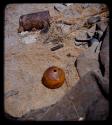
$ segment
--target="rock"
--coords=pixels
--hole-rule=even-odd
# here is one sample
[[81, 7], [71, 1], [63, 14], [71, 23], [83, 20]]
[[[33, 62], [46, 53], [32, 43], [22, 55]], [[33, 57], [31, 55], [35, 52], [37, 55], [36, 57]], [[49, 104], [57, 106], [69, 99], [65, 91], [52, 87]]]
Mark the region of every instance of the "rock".
[[[63, 86], [55, 90], [52, 90], [47, 88], [43, 85], [41, 81], [44, 71], [49, 67], [53, 65], [55, 65], [59, 67], [61, 67], [65, 70], [66, 65], [62, 65], [64, 64], [60, 61], [60, 58], [53, 54], [53, 56], [49, 50], [42, 46], [38, 46], [40, 47], [34, 45], [33, 48], [31, 48], [27, 46], [21, 50], [16, 53], [15, 55], [11, 55], [10, 53], [9, 57], [8, 55], [5, 61], [5, 86], [4, 90], [5, 100], [4, 102], [5, 112], [14, 117], [20, 117], [31, 110], [33, 110], [48, 106], [55, 103], [66, 93], [66, 85], [64, 82]], [[41, 67], [40, 65], [41, 63]]]
[[[80, 76], [81, 77], [89, 71], [93, 71], [98, 72], [101, 76], [102, 74], [102, 78], [100, 78], [100, 82], [99, 83], [102, 89], [103, 93], [105, 93], [105, 95], [108, 99], [107, 95], [108, 97], [109, 89], [109, 29], [107, 29], [104, 40], [103, 41], [101, 45], [99, 44], [101, 46], [100, 48], [97, 44], [97, 42], [92, 45], [92, 47], [91, 47], [86, 51], [78, 57], [75, 63], [79, 74]], [[95, 52], [95, 48], [97, 49]]]
[[[109, 86], [109, 28], [108, 26], [106, 32], [102, 45], [101, 46], [101, 50], [99, 56], [99, 60], [101, 72], [104, 77], [104, 78], [107, 82], [106, 83], [107, 85], [106, 86], [110, 87]], [[105, 83], [103, 89], [104, 88], [105, 90], [105, 85]], [[106, 89], [105, 91], [107, 91]], [[107, 93], [109, 93], [108, 91]]]
[[94, 25], [90, 28], [89, 28], [87, 32], [89, 35], [90, 36], [92, 37], [94, 34], [96, 30], [96, 25]]
[[[76, 69], [74, 66], [74, 60], [79, 54], [82, 50], [74, 47], [72, 42], [67, 40], [68, 44], [64, 43], [64, 47], [58, 51], [54, 52], [51, 53], [50, 48], [49, 46], [45, 46], [43, 43], [27, 45], [19, 44], [22, 46], [17, 46], [17, 50], [16, 48], [12, 48], [8, 53], [5, 53], [5, 78], [4, 99], [4, 104], [5, 112], [10, 115], [14, 117], [19, 117], [19, 118], [25, 114], [33, 110], [34, 111], [39, 109], [43, 109], [45, 107], [50, 106], [51, 108], [51, 105], [56, 103], [59, 100], [66, 94], [67, 90], [67, 84], [71, 83], [70, 84], [70, 88], [75, 85], [77, 80], [79, 79]], [[66, 74], [66, 80], [64, 84], [59, 88], [55, 90], [52, 90], [47, 88], [43, 85], [42, 84], [41, 79], [45, 70], [52, 65], [55, 65], [59, 67], [63, 68]], [[74, 57], [69, 58], [65, 56], [69, 51]], [[12, 52], [14, 53], [12, 56]]]
[[67, 6], [72, 6], [74, 4], [72, 3], [62, 3]]
[[62, 4], [55, 4], [54, 7], [56, 10], [62, 13], [64, 12], [67, 7]]
[[97, 3], [93, 4], [89, 4], [89, 6], [87, 8], [83, 9], [82, 15], [85, 16], [93, 16], [97, 14], [105, 11], [107, 7], [106, 8], [106, 4], [100, 4]]
[[77, 39], [82, 40], [86, 40], [87, 38], [87, 31], [80, 31], [77, 36]]
[[[79, 12], [77, 10], [73, 11], [75, 10], [71, 8], [73, 7], [69, 7], [73, 5], [72, 4], [70, 5], [68, 4], [67, 6], [60, 4], [56, 4], [54, 7], [54, 8], [63, 14], [64, 18], [73, 18], [74, 17], [75, 18], [79, 18], [81, 16]], [[67, 20], [68, 20], [69, 19], [67, 19]]]
[[[11, 4], [15, 9], [6, 9], [5, 13], [5, 17], [7, 20], [5, 27], [5, 43], [8, 49], [5, 48], [5, 52], [7, 49], [7, 53], [5, 53], [5, 72], [4, 104], [5, 112], [14, 117], [19, 117], [19, 119], [30, 120], [30, 119], [35, 121], [38, 120], [81, 120], [80, 117], [85, 119], [86, 115], [86, 110], [89, 118], [89, 112], [88, 108], [92, 107], [96, 110], [100, 108], [100, 107], [104, 109], [103, 112], [106, 112], [107, 105], [103, 103], [96, 104], [100, 99], [105, 101], [104, 96], [100, 93], [99, 88], [95, 82], [99, 79], [90, 73], [84, 75], [84, 78], [81, 78], [79, 82], [78, 81], [77, 86], [75, 89], [76, 81], [80, 78], [75, 74], [77, 74], [76, 69], [74, 66], [74, 61], [79, 54], [84, 49], [79, 49], [74, 47], [73, 42], [69, 41], [70, 40], [65, 41], [63, 49], [55, 52], [50, 53], [50, 49], [48, 43], [47, 45], [40, 42], [40, 44], [32, 44], [28, 46], [18, 43], [19, 38], [17, 34], [18, 20], [21, 13], [28, 14], [26, 13], [34, 12], [48, 8], [52, 15], [57, 17], [53, 8], [53, 4], [39, 4], [39, 7], [35, 4], [30, 5], [26, 4]], [[67, 89], [66, 82], [62, 87], [57, 90], [53, 91], [45, 88], [41, 83], [41, 77], [45, 69], [54, 64], [60, 66], [66, 70], [67, 80], [73, 88], [65, 96]], [[72, 16], [80, 18], [81, 13], [81, 21], [77, 20], [69, 21], [69, 24], [79, 24], [76, 29], [80, 29], [84, 21], [84, 16], [95, 14], [96, 12], [94, 9], [97, 8], [95, 4], [92, 9], [84, 11], [84, 9], [77, 8], [77, 11], [74, 9], [73, 13], [71, 10], [66, 13], [67, 8], [72, 8], [72, 6], [68, 6], [62, 7], [62, 14], [58, 13], [61, 19], [64, 12], [67, 18], [67, 13]], [[26, 39], [29, 35], [33, 41], [35, 38], [30, 36], [34, 34], [27, 35], [23, 34], [21, 37], [25, 43], [24, 39], [29, 43]], [[71, 53], [74, 57], [67, 58], [65, 57], [67, 53]], [[104, 114], [103, 120], [106, 114], [100, 112], [100, 116]], [[101, 79], [100, 85], [103, 85]], [[16, 45], [11, 47], [11, 44]], [[97, 115], [95, 111], [94, 116]], [[36, 37], [37, 41], [38, 41], [38, 37]], [[77, 111], [78, 113], [79, 116], [77, 116]], [[98, 9], [97, 13], [99, 13]], [[17, 40], [17, 44], [15, 44]], [[77, 32], [76, 30], [73, 31]], [[61, 97], [66, 96], [63, 98]], [[70, 19], [66, 18], [68, 20]], [[11, 38], [14, 37], [14, 39]], [[108, 86], [107, 89], [108, 92]], [[108, 104], [107, 100], [106, 101]]]
[[102, 99], [99, 98], [98, 102], [93, 102], [89, 108], [86, 114], [86, 120], [90, 120], [88, 121], [93, 120], [106, 120], [108, 116], [109, 107], [108, 106], [108, 102], [106, 100]]
[[24, 120], [32, 120], [36, 121], [37, 120], [41, 120], [43, 116], [44, 116], [47, 111], [48, 113], [49, 108], [50, 108], [54, 105], [49, 105], [51, 106], [41, 108], [41, 109], [36, 110], [32, 110], [29, 112], [25, 114], [20, 118], [17, 119]]
[[[109, 31], [108, 29], [105, 35], [105, 39], [104, 37], [103, 43], [98, 45], [98, 43], [97, 42], [93, 44], [90, 48], [78, 57], [75, 63], [75, 67], [76, 66], [80, 77], [81, 77], [89, 71], [93, 71], [97, 72], [104, 77], [102, 82], [100, 82], [101, 85], [103, 90], [105, 91], [108, 96], [108, 92], [109, 76], [109, 45], [108, 40], [109, 42], [108, 38], [109, 40]], [[96, 51], [94, 50], [97, 49]], [[100, 47], [101, 46], [100, 48], [99, 45]]]
[[[90, 60], [86, 61], [84, 61], [84, 59], [86, 60], [87, 58], [84, 58], [81, 63], [85, 64], [87, 63], [88, 65], [87, 64], [88, 68], [90, 65], [91, 69], [88, 73], [84, 68], [86, 67], [81, 68], [86, 72], [87, 72], [84, 76], [83, 74], [82, 76], [78, 83], [69, 91], [68, 92], [60, 101], [55, 104], [45, 108], [37, 110], [36, 109], [33, 113], [31, 112], [23, 116], [21, 119], [26, 120], [26, 119], [39, 120], [47, 120], [54, 121], [56, 120], [60, 121], [65, 120], [79, 120], [80, 122], [80, 118], [83, 117], [83, 120], [106, 120], [108, 116], [109, 109], [108, 104], [108, 100], [104, 98], [108, 98], [104, 95], [105, 90], [107, 95], [109, 89], [107, 85], [108, 83], [99, 72], [93, 72], [95, 65], [96, 65], [97, 70], [99, 68], [98, 64], [97, 66], [98, 60], [93, 60], [92, 59], [92, 56], [88, 54], [85, 57], [91, 56], [89, 58], [93, 61], [91, 61], [89, 65], [88, 63]], [[108, 34], [106, 38], [104, 41], [107, 41], [102, 44], [102, 49], [101, 49], [104, 55], [105, 55], [103, 50], [106, 50], [107, 50], [108, 46]], [[102, 53], [101, 56], [101, 58], [103, 58], [102, 62], [103, 61], [108, 64], [108, 58], [107, 61], [104, 61], [104, 60], [109, 57], [107, 55], [102, 57]], [[94, 64], [93, 67], [91, 63], [92, 63]], [[106, 66], [107, 70], [110, 70], [107, 68]], [[103, 92], [102, 90], [103, 87]], [[105, 48], [106, 45], [106, 49]]]
[[[99, 56], [99, 51], [100, 49], [98, 49], [98, 44], [99, 46], [102, 45], [97, 42], [94, 42], [92, 46], [87, 49], [89, 50], [87, 50], [78, 57], [75, 63], [76, 66], [79, 74], [80, 76], [81, 77], [89, 71], [95, 71], [99, 72], [99, 66], [100, 66], [101, 66], [101, 69], [100, 69], [102, 73], [103, 76], [105, 72], [107, 79], [109, 79], [109, 71], [108, 73], [109, 69], [108, 71], [109, 67], [109, 58], [108, 54], [109, 56], [109, 50], [108, 41], [109, 35], [108, 37], [107, 33], [101, 48], [103, 47], [103, 49], [101, 49], [100, 55], [100, 62], [99, 61], [98, 54]], [[97, 48], [98, 51], [96, 52], [95, 52]], [[99, 65], [99, 64], [101, 61], [101, 64]]]
[[36, 36], [29, 35], [31, 36], [24, 37], [21, 41], [22, 43], [27, 44], [33, 43], [37, 41], [35, 37]]
[[90, 51], [86, 51], [86, 52], [81, 54], [77, 59], [75, 63], [76, 68], [80, 77], [84, 76], [88, 71], [94, 71], [99, 72], [99, 65], [98, 58], [98, 54], [95, 54]]
[[80, 54], [80, 55], [76, 60], [75, 65], [79, 74], [80, 78], [81, 77], [89, 71], [95, 71], [100, 72], [99, 65], [99, 56], [98, 58], [99, 55], [101, 43], [100, 44], [97, 40], [93, 39], [94, 40], [96, 40], [91, 44], [93, 45], [86, 50], [85, 51], [84, 53]]
[[72, 30], [72, 26], [61, 23], [59, 23], [58, 22], [57, 27], [61, 30], [62, 34], [69, 34]]
[[106, 27], [107, 29], [108, 21], [101, 21], [96, 23], [98, 27], [99, 27], [101, 31], [105, 31]]
[[74, 12], [72, 9], [68, 9], [65, 11], [64, 11], [63, 15], [64, 13], [64, 18], [74, 18], [72, 17], [76, 18], [79, 18], [81, 16], [79, 12], [77, 11]]
[[70, 33], [71, 29], [71, 26], [64, 24], [63, 23], [61, 27], [63, 34], [67, 34]]
[[[107, 69], [109, 71], [108, 68], [109, 68], [109, 28], [107, 27], [106, 33], [101, 47], [101, 51], [100, 51], [100, 59], [101, 59], [101, 63], [102, 63], [102, 65], [104, 65], [104, 68]], [[105, 70], [104, 76], [107, 75], [106, 73], [108, 73]], [[108, 67], [108, 68], [107, 68]]]
[[[87, 31], [80, 31], [76, 37], [78, 40], [86, 40], [87, 38]], [[80, 45], [87, 46], [87, 42], [77, 42], [75, 39], [75, 45], [78, 46]]]
[[64, 18], [68, 18], [73, 17], [73, 11], [71, 9], [67, 9], [63, 12]]
[[[108, 114], [108, 102], [101, 93], [98, 86], [97, 85], [97, 80], [96, 82], [97, 76], [94, 72], [89, 72], [83, 77], [82, 77], [78, 83], [70, 90], [67, 93], [62, 99], [55, 104], [45, 108], [37, 110], [36, 109], [33, 113], [31, 112], [23, 116], [21, 119], [25, 120], [28, 119], [36, 120], [54, 121], [59, 120], [57, 121], [71, 120], [76, 121], [80, 120], [80, 117], [83, 117], [84, 121], [87, 116], [86, 114], [88, 113], [88, 107], [93, 109], [98, 110], [93, 112], [97, 112], [99, 115], [99, 117], [97, 119], [95, 116], [97, 116], [97, 114], [94, 114], [94, 118], [94, 120], [99, 119], [99, 120], [106, 119], [106, 118]], [[41, 114], [41, 117], [36, 117], [39, 116], [40, 116]], [[104, 115], [104, 116], [101, 115], [105, 114]], [[100, 103], [99, 101], [100, 99]], [[103, 105], [100, 105], [101, 104]]]
[[27, 32], [23, 32], [19, 33], [20, 41], [21, 43], [25, 44], [29, 44], [34, 43], [38, 41], [39, 41], [39, 32], [31, 32], [25, 31]]
[[101, 20], [101, 17], [99, 16], [93, 16], [87, 19], [87, 23], [91, 25]]

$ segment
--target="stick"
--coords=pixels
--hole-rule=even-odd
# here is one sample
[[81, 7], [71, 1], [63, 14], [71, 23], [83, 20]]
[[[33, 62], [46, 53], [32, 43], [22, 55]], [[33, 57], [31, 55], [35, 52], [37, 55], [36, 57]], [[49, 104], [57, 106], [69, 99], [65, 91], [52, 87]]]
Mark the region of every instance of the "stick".
[[54, 51], [63, 47], [65, 46], [62, 44], [60, 44], [56, 46], [52, 48], [51, 47], [51, 51]]

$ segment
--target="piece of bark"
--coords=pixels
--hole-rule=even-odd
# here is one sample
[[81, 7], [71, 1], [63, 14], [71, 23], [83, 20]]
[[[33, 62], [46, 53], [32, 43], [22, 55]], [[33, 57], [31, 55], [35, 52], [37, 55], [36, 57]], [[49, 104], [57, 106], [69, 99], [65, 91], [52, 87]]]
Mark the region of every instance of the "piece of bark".
[[62, 44], [60, 44], [56, 46], [52, 48], [51, 47], [51, 51], [55, 51], [65, 46]]

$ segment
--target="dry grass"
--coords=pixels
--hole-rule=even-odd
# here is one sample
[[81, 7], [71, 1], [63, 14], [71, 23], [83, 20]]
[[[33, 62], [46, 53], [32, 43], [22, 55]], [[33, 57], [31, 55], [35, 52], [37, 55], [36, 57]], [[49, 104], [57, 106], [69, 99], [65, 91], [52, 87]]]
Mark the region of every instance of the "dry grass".
[[52, 23], [48, 32], [46, 35], [44, 42], [45, 43], [47, 43], [52, 42], [53, 44], [64, 43], [65, 40], [69, 40], [70, 38], [68, 35], [63, 33], [62, 31], [62, 27], [57, 25], [57, 23], [56, 22], [52, 22]]

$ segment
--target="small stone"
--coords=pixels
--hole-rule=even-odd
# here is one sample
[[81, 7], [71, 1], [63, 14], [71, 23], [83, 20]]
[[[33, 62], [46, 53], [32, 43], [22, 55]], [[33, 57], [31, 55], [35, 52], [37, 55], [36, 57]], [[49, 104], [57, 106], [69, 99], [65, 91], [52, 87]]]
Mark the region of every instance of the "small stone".
[[101, 17], [99, 16], [94, 16], [90, 17], [87, 21], [87, 23], [91, 25], [101, 20]]
[[65, 18], [68, 17], [69, 18], [73, 17], [73, 11], [70, 9], [66, 9], [63, 13]]
[[85, 31], [80, 31], [77, 37], [76, 38], [80, 40], [86, 40], [87, 38], [87, 32]]
[[66, 8], [67, 7], [61, 4], [57, 4], [53, 6], [55, 7], [54, 8], [58, 11], [62, 13], [63, 13]]
[[102, 30], [100, 31], [105, 31], [106, 27], [107, 29], [108, 21], [105, 22], [101, 21], [99, 22], [97, 22], [98, 27]]
[[63, 33], [66, 33], [64, 34], [70, 33], [71, 29], [71, 26], [64, 24], [62, 24], [61, 28]]

